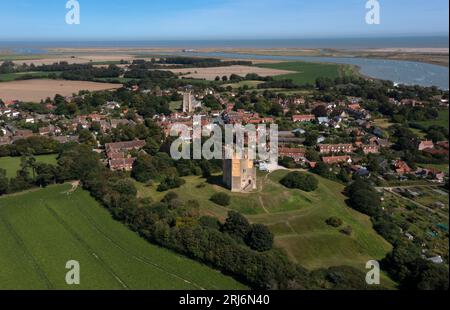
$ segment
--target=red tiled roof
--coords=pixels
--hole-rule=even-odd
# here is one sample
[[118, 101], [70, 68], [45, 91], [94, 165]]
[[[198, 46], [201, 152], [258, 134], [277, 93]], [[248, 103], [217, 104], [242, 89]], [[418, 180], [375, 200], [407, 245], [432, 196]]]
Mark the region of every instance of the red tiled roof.
[[294, 122], [299, 122], [310, 121], [315, 120], [315, 116], [313, 115], [293, 115], [292, 118]]
[[330, 164], [334, 164], [347, 162], [352, 159], [351, 158], [350, 156], [332, 156], [328, 157], [323, 157], [322, 160], [325, 163]]

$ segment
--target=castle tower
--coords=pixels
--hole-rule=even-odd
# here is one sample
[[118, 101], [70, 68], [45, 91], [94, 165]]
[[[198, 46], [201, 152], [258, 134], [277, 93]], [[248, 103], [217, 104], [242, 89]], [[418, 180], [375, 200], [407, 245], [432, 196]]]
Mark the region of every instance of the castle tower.
[[257, 189], [256, 176], [256, 169], [252, 160], [245, 158], [242, 159], [223, 159], [223, 182], [226, 186], [229, 189], [233, 192], [250, 192]]
[[192, 93], [189, 91], [188, 91], [183, 94], [183, 112], [186, 113], [191, 113], [194, 111], [193, 106]]

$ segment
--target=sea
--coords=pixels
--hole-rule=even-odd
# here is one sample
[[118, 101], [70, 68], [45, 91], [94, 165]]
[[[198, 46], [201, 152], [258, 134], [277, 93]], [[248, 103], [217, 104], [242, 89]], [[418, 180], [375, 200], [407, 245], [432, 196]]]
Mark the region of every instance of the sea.
[[349, 57], [329, 57], [295, 56], [260, 55], [222, 52], [218, 53], [196, 52], [195, 49], [208, 48], [267, 48], [298, 48], [335, 49], [352, 50], [390, 48], [449, 48], [449, 36], [416, 36], [345, 38], [321, 39], [284, 39], [208, 40], [127, 40], [107, 41], [97, 40], [65, 41], [29, 41], [25, 42], [15, 41], [0, 41], [0, 51], [10, 51], [17, 54], [45, 54], [49, 52], [45, 49], [58, 47], [65, 48], [102, 48], [180, 48], [179, 52], [167, 53], [173, 55], [196, 56], [231, 58], [264, 59], [275, 60], [347, 64], [357, 66], [363, 75], [377, 79], [389, 80], [396, 83], [409, 85], [432, 86], [447, 90], [449, 89], [449, 67], [442, 66], [419, 62], [410, 61]]
[[337, 38], [315, 38], [293, 39], [249, 39], [217, 40], [213, 39], [207, 40], [110, 40], [76, 40], [66, 41], [62, 40], [56, 41], [0, 41], [0, 48], [16, 48], [23, 49], [24, 52], [31, 52], [46, 48], [63, 47], [96, 47], [115, 48], [128, 47], [149, 48], [153, 47], [170, 48], [183, 48], [187, 49], [204, 48], [325, 48], [348, 49], [385, 48], [449, 48], [449, 36], [415, 36], [369, 37]]

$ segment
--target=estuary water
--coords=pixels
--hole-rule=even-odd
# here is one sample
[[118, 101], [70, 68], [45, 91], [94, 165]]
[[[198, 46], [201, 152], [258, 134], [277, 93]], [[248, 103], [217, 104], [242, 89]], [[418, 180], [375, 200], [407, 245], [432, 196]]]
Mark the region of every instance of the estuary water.
[[228, 53], [224, 52], [214, 53], [197, 52], [185, 53], [181, 49], [193, 49], [209, 47], [217, 47], [230, 48], [234, 47], [247, 48], [293, 47], [302, 48], [325, 48], [358, 49], [392, 47], [425, 47], [448, 48], [449, 44], [448, 34], [444, 36], [418, 37], [355, 38], [315, 39], [229, 40], [184, 40], [148, 41], [74, 41], [66, 42], [62, 41], [46, 42], [12, 42], [0, 41], [0, 49], [8, 48], [18, 54], [47, 54], [46, 48], [53, 47], [112, 47], [116, 48], [125, 47], [173, 47], [181, 48], [180, 52], [169, 53], [163, 55], [197, 56], [248, 59], [259, 59], [332, 63], [356, 65], [363, 75], [376, 79], [389, 80], [397, 83], [409, 85], [435, 86], [445, 90], [449, 89], [449, 68], [442, 66], [418, 62], [394, 60], [360, 58], [354, 57], [320, 57], [298, 56], [278, 56]]
[[447, 67], [419, 62], [365, 58], [349, 57], [324, 57], [302, 56], [276, 56], [218, 52], [211, 53], [199, 52], [177, 52], [175, 53], [163, 53], [166, 54], [184, 56], [195, 56], [214, 57], [238, 59], [251, 59], [312, 62], [346, 64], [357, 66], [360, 70], [361, 74], [372, 78], [393, 81], [391, 82], [408, 85], [433, 86], [446, 90], [449, 90], [449, 68]]

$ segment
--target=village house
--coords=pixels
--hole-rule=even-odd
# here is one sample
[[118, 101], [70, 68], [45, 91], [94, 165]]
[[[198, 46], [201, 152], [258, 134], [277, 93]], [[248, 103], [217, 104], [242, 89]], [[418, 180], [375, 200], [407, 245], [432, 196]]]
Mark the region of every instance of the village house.
[[108, 162], [110, 169], [116, 171], [131, 171], [133, 167], [134, 161], [135, 163], [136, 158], [120, 158], [116, 159], [110, 159]]
[[[0, 107], [0, 116], [12, 117], [12, 115], [13, 109], [5, 107]], [[18, 111], [17, 113], [19, 113]]]
[[25, 129], [16, 129], [16, 128], [11, 126], [7, 126], [8, 130], [12, 133], [14, 141], [22, 139], [25, 139], [30, 137], [33, 136], [33, 132], [31, 130]]
[[108, 121], [104, 120], [100, 120], [98, 123], [99, 123], [100, 129], [103, 133], [107, 133], [106, 132], [110, 131], [111, 127], [110, 123]]
[[33, 124], [35, 123], [35, 118], [32, 116], [26, 116], [22, 119], [26, 122], [24, 123]]
[[412, 169], [408, 166], [406, 162], [400, 160], [396, 160], [394, 163], [394, 167], [395, 171], [398, 175], [402, 175], [411, 173]]
[[418, 150], [421, 151], [425, 150], [426, 149], [432, 149], [434, 148], [434, 144], [433, 141], [432, 141], [424, 140], [426, 141], [421, 141], [418, 147]]
[[98, 122], [103, 119], [105, 119], [106, 116], [100, 114], [94, 113], [88, 115], [87, 114], [86, 119], [91, 121], [92, 122]]
[[279, 157], [283, 158], [286, 157], [291, 158], [296, 162], [300, 162], [305, 160], [305, 154], [306, 150], [302, 148], [288, 148], [280, 147], [278, 152]]
[[417, 176], [434, 180], [440, 183], [443, 183], [445, 179], [445, 173], [436, 169], [430, 168], [420, 168], [415, 171]]
[[352, 160], [350, 156], [346, 155], [342, 156], [336, 156], [322, 157], [322, 161], [327, 164], [330, 165], [338, 164], [342, 163], [346, 163], [351, 164], [352, 162]]
[[427, 153], [434, 156], [436, 155], [440, 155], [448, 157], [449, 155], [449, 148], [448, 141], [440, 141], [433, 145], [433, 149], [429, 147], [424, 149], [423, 152]]
[[423, 105], [422, 102], [411, 99], [403, 99], [399, 102], [397, 102], [398, 105], [405, 106], [410, 106], [414, 107], [417, 106], [421, 106]]
[[90, 123], [87, 118], [87, 116], [80, 116], [73, 119], [70, 125], [70, 129], [73, 131], [77, 130], [78, 127], [81, 126], [81, 128], [86, 129], [90, 128]]
[[111, 123], [111, 128], [115, 129], [116, 128], [120, 125], [134, 125], [136, 124], [132, 121], [125, 119], [113, 119], [109, 122]]
[[360, 104], [356, 103], [352, 104], [350, 104], [348, 105], [348, 109], [352, 111], [360, 111], [361, 109], [361, 108]]
[[57, 127], [53, 125], [50, 124], [49, 126], [39, 128], [39, 135], [43, 136], [48, 135], [53, 135], [61, 133], [61, 130]]
[[128, 152], [134, 150], [138, 150], [145, 146], [146, 142], [143, 140], [136, 140], [134, 141], [121, 142], [113, 143], [109, 143], [105, 145], [106, 152], [108, 159], [108, 163], [111, 170], [119, 170], [130, 171], [136, 158], [127, 157]]
[[292, 118], [293, 122], [311, 122], [315, 120], [315, 116], [313, 115], [293, 115]]
[[120, 104], [118, 102], [112, 101], [108, 101], [104, 106], [103, 104], [103, 108], [106, 110], [111, 110], [109, 111], [113, 110], [118, 109], [120, 108]]
[[320, 125], [328, 125], [328, 124], [330, 121], [331, 120], [327, 117], [318, 117], [317, 120]]
[[241, 110], [237, 110], [239, 111], [230, 111], [226, 113], [223, 117], [225, 123], [230, 124], [242, 124], [244, 121], [244, 112]]
[[353, 151], [353, 145], [351, 144], [321, 144], [323, 145], [319, 145], [319, 152], [323, 154], [334, 153], [352, 153]]
[[375, 144], [370, 144], [368, 145], [361, 145], [361, 149], [365, 155], [372, 154], [378, 154], [379, 152], [379, 146]]
[[107, 143], [105, 146], [106, 152], [108, 155], [114, 153], [128, 152], [134, 150], [138, 150], [145, 146], [146, 142], [143, 140], [136, 140], [132, 141], [122, 142], [111, 143]]

